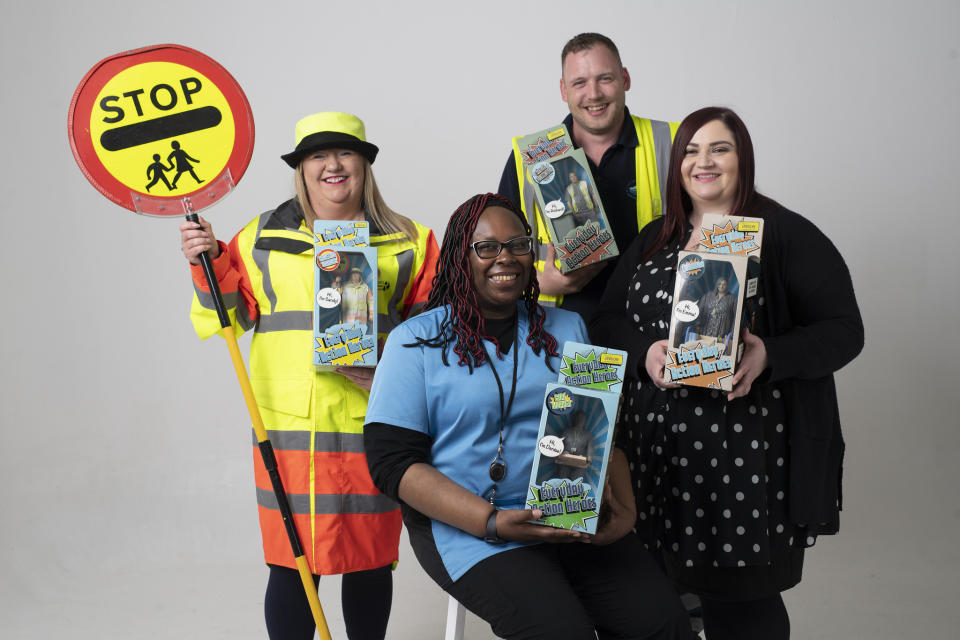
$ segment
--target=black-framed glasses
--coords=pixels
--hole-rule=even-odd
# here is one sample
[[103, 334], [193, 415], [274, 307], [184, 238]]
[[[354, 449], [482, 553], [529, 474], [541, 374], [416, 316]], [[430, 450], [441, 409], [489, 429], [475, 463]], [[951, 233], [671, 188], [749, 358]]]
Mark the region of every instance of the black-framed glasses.
[[526, 255], [532, 251], [533, 243], [533, 238], [528, 236], [520, 236], [504, 242], [500, 242], [495, 240], [484, 240], [475, 242], [470, 245], [474, 250], [478, 257], [485, 259], [496, 258], [501, 252], [505, 247], [511, 255], [518, 256]]

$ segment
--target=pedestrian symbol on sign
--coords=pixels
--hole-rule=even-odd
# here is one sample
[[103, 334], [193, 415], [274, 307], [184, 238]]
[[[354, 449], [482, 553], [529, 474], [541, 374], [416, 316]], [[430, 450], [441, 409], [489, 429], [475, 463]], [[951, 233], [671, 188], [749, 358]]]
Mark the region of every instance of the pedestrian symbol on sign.
[[181, 148], [179, 142], [175, 140], [171, 142], [173, 150], [169, 155], [167, 159], [171, 166], [176, 168], [177, 172], [173, 179], [172, 184], [173, 188], [176, 188], [177, 182], [184, 172], [189, 172], [198, 185], [204, 181], [199, 179], [193, 170], [193, 166], [190, 162], [200, 163], [200, 161], [188, 155], [188, 153]]
[[168, 167], [162, 163], [160, 154], [154, 154], [152, 155], [154, 162], [149, 165], [147, 169], [147, 177], [150, 178], [152, 173], [152, 180], [146, 186], [146, 191], [149, 193], [151, 187], [154, 186], [157, 182], [162, 180], [167, 187], [169, 191], [173, 189], [166, 177], [165, 172], [172, 169], [172, 166]]

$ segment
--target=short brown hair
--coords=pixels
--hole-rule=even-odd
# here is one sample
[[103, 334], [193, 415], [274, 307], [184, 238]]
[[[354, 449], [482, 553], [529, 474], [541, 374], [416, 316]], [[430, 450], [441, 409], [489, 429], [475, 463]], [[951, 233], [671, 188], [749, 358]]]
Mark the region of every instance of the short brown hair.
[[589, 32], [579, 34], [570, 39], [564, 46], [561, 53], [561, 66], [569, 54], [574, 53], [593, 48], [595, 46], [600, 45], [604, 46], [613, 53], [621, 67], [622, 63], [618, 49], [611, 39], [601, 34]]

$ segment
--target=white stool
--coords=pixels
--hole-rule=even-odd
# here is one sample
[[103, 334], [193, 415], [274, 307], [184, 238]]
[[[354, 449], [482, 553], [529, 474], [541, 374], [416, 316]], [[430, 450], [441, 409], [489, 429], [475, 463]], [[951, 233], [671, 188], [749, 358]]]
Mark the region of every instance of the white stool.
[[446, 624], [444, 640], [463, 640], [463, 636], [465, 621], [465, 608], [454, 597], [449, 596], [448, 602]]

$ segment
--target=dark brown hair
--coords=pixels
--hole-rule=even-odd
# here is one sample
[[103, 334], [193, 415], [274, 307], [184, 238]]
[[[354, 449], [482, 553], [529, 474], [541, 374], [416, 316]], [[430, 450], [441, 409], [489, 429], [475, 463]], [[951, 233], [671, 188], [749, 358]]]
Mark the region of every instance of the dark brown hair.
[[746, 210], [754, 205], [757, 198], [761, 196], [756, 192], [754, 182], [755, 170], [753, 146], [748, 130], [737, 114], [729, 108], [712, 106], [700, 109], [688, 115], [681, 123], [676, 133], [671, 151], [666, 189], [666, 209], [663, 225], [651, 248], [640, 258], [644, 262], [668, 243], [683, 236], [686, 220], [692, 209], [692, 201], [684, 188], [681, 166], [686, 153], [686, 147], [699, 129], [711, 121], [719, 120], [731, 130], [738, 159], [738, 175], [737, 194], [728, 215], [735, 216], [747, 215]]

